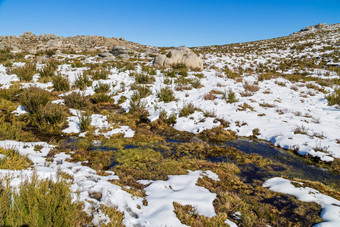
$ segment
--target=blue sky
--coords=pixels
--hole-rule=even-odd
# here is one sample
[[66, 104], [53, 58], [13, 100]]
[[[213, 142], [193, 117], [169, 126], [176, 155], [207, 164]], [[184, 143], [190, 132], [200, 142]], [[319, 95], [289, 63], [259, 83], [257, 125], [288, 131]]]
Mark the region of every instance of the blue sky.
[[264, 39], [287, 35], [308, 25], [320, 23], [340, 23], [340, 0], [288, 0], [284, 1], [278, 0], [245, 1], [199, 0], [194, 1], [188, 0], [155, 1], [129, 0], [24, 0], [0, 0], [0, 35], [19, 35], [26, 31], [31, 31], [36, 34], [54, 33], [63, 36], [86, 35], [100, 35], [108, 37], [123, 37], [128, 40], [144, 44], [160, 46], [196, 46], [242, 42]]

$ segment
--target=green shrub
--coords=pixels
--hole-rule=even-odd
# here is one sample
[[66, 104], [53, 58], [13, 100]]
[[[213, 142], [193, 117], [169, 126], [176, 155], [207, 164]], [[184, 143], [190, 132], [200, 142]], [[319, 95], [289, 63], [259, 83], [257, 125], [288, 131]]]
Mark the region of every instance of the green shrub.
[[64, 96], [65, 105], [71, 108], [80, 109], [88, 107], [89, 102], [89, 98], [83, 94], [79, 92], [73, 92], [69, 94]]
[[0, 169], [20, 170], [29, 168], [32, 164], [31, 160], [30, 160], [26, 157], [29, 155], [21, 156], [17, 150], [13, 149], [6, 149], [0, 148], [0, 154], [4, 155], [6, 157], [0, 158]]
[[34, 175], [31, 179], [27, 179], [20, 184], [18, 191], [10, 188], [8, 185], [3, 188], [0, 181], [0, 226], [79, 226], [82, 224], [89, 224], [83, 211], [81, 211], [82, 205], [76, 202], [72, 202], [71, 192], [68, 183], [60, 177], [58, 177], [56, 182], [50, 179], [42, 180], [38, 180], [38, 176]]
[[151, 84], [155, 82], [155, 77], [150, 75], [144, 74], [137, 74], [136, 76], [135, 74], [135, 79], [137, 83], [144, 84]]
[[85, 74], [78, 74], [78, 75], [74, 83], [74, 85], [77, 89], [78, 88], [82, 90], [85, 90], [87, 87], [92, 85], [92, 82], [89, 76]]
[[21, 91], [20, 86], [20, 84], [16, 84], [18, 83], [12, 85], [7, 89], [0, 89], [0, 98], [1, 98], [12, 101], [17, 100], [18, 97]]
[[233, 103], [238, 101], [236, 98], [236, 97], [235, 93], [231, 90], [229, 90], [227, 94], [226, 91], [223, 95], [223, 99], [226, 100], [227, 103]]
[[83, 132], [88, 130], [90, 126], [91, 122], [91, 116], [86, 113], [84, 114], [82, 114], [78, 115], [79, 123], [80, 130]]
[[49, 102], [50, 98], [50, 92], [38, 87], [30, 87], [26, 89], [25, 89], [23, 93], [20, 96], [19, 100], [21, 104], [25, 109], [27, 111], [30, 113], [35, 113], [42, 107], [40, 106], [44, 106]]
[[327, 96], [326, 97], [327, 101], [328, 99], [328, 104], [331, 105], [339, 105], [340, 107], [340, 89], [335, 89], [335, 91], [331, 94]]
[[69, 91], [70, 89], [70, 84], [67, 78], [64, 78], [62, 75], [58, 74], [58, 75], [53, 77], [52, 81], [54, 90], [57, 91]]
[[38, 71], [42, 80], [45, 82], [48, 81], [52, 80], [51, 79], [55, 74], [55, 72], [58, 66], [58, 64], [51, 61], [46, 64]]
[[51, 134], [60, 133], [61, 130], [66, 123], [67, 114], [67, 110], [66, 107], [58, 104], [49, 103], [45, 106], [40, 108], [38, 112], [35, 114], [33, 116], [34, 123], [44, 132], [51, 133]]
[[94, 91], [97, 93], [102, 93], [109, 92], [110, 88], [110, 84], [104, 83], [99, 83], [95, 86]]
[[24, 66], [20, 67], [13, 68], [9, 70], [9, 74], [16, 74], [22, 82], [23, 81], [30, 81], [34, 78], [33, 77], [37, 72], [36, 68], [36, 64], [34, 63], [26, 63]]
[[90, 76], [91, 75], [93, 80], [101, 80], [99, 79], [105, 80], [107, 79], [109, 74], [110, 74], [110, 71], [106, 69], [99, 67], [87, 72]]
[[92, 102], [95, 103], [112, 103], [113, 101], [113, 100], [109, 94], [101, 93], [97, 93], [99, 94], [94, 94], [91, 99]]
[[146, 109], [145, 110], [146, 104], [147, 103], [141, 100], [142, 98], [139, 92], [138, 91], [134, 91], [133, 94], [130, 99], [130, 108], [129, 112], [132, 113], [136, 114], [145, 113]]
[[136, 85], [135, 89], [136, 89], [139, 94], [141, 98], [144, 98], [152, 94], [152, 93], [149, 87], [141, 85]]
[[162, 101], [166, 103], [173, 101], [177, 100], [176, 99], [174, 95], [174, 94], [173, 90], [169, 87], [165, 87], [167, 88], [162, 88], [158, 94], [157, 95], [161, 102]]
[[189, 116], [189, 115], [194, 113], [197, 108], [191, 103], [188, 103], [190, 104], [185, 105], [181, 110], [179, 114], [179, 117], [185, 117]]

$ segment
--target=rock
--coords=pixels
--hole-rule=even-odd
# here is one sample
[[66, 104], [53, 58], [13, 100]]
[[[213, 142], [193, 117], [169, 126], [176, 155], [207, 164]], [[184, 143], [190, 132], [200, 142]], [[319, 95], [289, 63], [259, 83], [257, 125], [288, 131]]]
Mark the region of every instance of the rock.
[[104, 59], [102, 60], [111, 61], [115, 59], [115, 55], [114, 57], [113, 54], [109, 52], [106, 52], [98, 54], [99, 58], [100, 57]]
[[136, 53], [136, 51], [135, 51], [130, 48], [123, 46], [116, 46], [112, 48], [112, 50], [108, 51], [114, 56], [118, 56], [122, 58], [129, 58], [131, 54], [132, 55]]
[[154, 61], [154, 66], [157, 67], [170, 67], [174, 65], [180, 64], [184, 64], [187, 67], [193, 69], [198, 69], [202, 70], [203, 68], [203, 62], [201, 58], [196, 55], [193, 51], [186, 47], [177, 47], [179, 48], [174, 48], [168, 51], [167, 55], [165, 55], [161, 54], [157, 56], [156, 57]]
[[52, 39], [56, 39], [57, 38], [55, 34], [42, 34], [40, 35], [39, 35], [38, 39], [41, 41], [47, 41]]
[[24, 33], [20, 35], [20, 38], [28, 40], [36, 40], [37, 38], [37, 36], [31, 32], [29, 31], [25, 32]]

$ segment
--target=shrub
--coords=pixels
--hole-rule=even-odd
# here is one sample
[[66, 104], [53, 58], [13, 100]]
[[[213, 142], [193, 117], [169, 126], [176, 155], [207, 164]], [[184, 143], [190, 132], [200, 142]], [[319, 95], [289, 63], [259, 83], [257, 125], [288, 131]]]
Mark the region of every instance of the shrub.
[[173, 101], [177, 100], [176, 99], [174, 95], [174, 94], [173, 90], [169, 87], [165, 87], [167, 88], [162, 88], [158, 94], [157, 95], [161, 102], [162, 101], [166, 103]]
[[6, 157], [0, 158], [0, 169], [20, 170], [29, 168], [32, 164], [31, 160], [30, 160], [26, 157], [29, 155], [21, 156], [17, 150], [13, 149], [6, 149], [0, 148], [0, 154], [4, 155]]
[[229, 90], [227, 94], [226, 91], [223, 95], [223, 99], [226, 100], [227, 103], [233, 103], [238, 101], [236, 98], [236, 97], [235, 93], [231, 90]]
[[95, 80], [101, 80], [99, 79], [105, 80], [107, 79], [109, 74], [110, 74], [110, 71], [106, 69], [98, 67], [93, 70], [87, 73], [91, 75], [92, 75], [92, 79]]
[[3, 226], [78, 226], [87, 222], [85, 213], [81, 211], [82, 207], [80, 203], [72, 202], [71, 192], [68, 183], [60, 177], [58, 177], [56, 182], [50, 179], [42, 180], [38, 180], [38, 176], [34, 175], [31, 179], [27, 179], [19, 184], [19, 191], [9, 188], [8, 183], [6, 187], [0, 187], [0, 225]]
[[59, 91], [69, 91], [70, 89], [70, 84], [67, 78], [64, 78], [62, 75], [58, 74], [58, 75], [53, 77], [52, 81], [54, 90]]
[[142, 98], [139, 92], [138, 91], [134, 91], [134, 92], [130, 99], [130, 109], [129, 111], [130, 113], [139, 114], [145, 113], [146, 111], [145, 106], [146, 108], [146, 102], [145, 102], [141, 100]]
[[91, 116], [90, 116], [86, 113], [87, 114], [82, 114], [78, 115], [79, 122], [79, 126], [82, 132], [83, 131], [87, 131], [89, 129], [91, 122]]
[[55, 72], [58, 66], [56, 63], [52, 62], [49, 62], [41, 68], [38, 72], [39, 72], [40, 76], [43, 80], [44, 81], [49, 81], [51, 77], [52, 78], [55, 74]]
[[2, 98], [8, 100], [13, 101], [17, 99], [21, 91], [20, 86], [20, 84], [15, 84], [11, 85], [8, 89], [0, 89], [0, 98]]
[[43, 106], [44, 106], [49, 102], [50, 98], [50, 92], [38, 87], [30, 87], [24, 91], [20, 96], [19, 100], [21, 104], [25, 109], [27, 111], [30, 113], [36, 113], [42, 105]]
[[137, 85], [136, 88], [136, 89], [139, 94], [141, 98], [144, 98], [152, 94], [152, 93], [149, 87], [141, 85]]
[[111, 103], [113, 100], [109, 94], [104, 93], [100, 93], [98, 94], [94, 94], [92, 97], [92, 102], [95, 103]]
[[97, 93], [104, 93], [109, 91], [110, 89], [110, 84], [104, 83], [99, 83], [95, 86], [94, 91]]
[[340, 89], [335, 89], [335, 91], [331, 94], [327, 96], [326, 97], [327, 101], [328, 99], [328, 104], [331, 105], [339, 105], [340, 107]]
[[74, 83], [74, 85], [77, 89], [78, 88], [82, 90], [85, 90], [87, 87], [92, 85], [92, 82], [88, 75], [87, 75], [83, 73], [82, 74], [78, 74], [78, 75]]
[[216, 99], [216, 95], [212, 92], [210, 90], [210, 92], [204, 95], [204, 100], [212, 100]]
[[244, 86], [245, 91], [254, 92], [258, 91], [259, 89], [259, 87], [258, 86], [254, 84], [249, 84], [247, 81], [246, 83], [245, 81]]
[[88, 107], [89, 101], [88, 97], [79, 92], [73, 92], [68, 95], [64, 96], [65, 105], [71, 108], [80, 109]]
[[33, 77], [37, 72], [36, 68], [36, 64], [34, 63], [26, 63], [24, 66], [20, 67], [18, 67], [10, 69], [9, 74], [16, 74], [22, 82], [23, 81], [30, 81], [34, 78]]
[[190, 104], [184, 106], [181, 110], [179, 114], [179, 117], [187, 117], [189, 115], [194, 113], [196, 109], [196, 108], [192, 103], [188, 103]]
[[59, 133], [66, 122], [67, 114], [67, 112], [66, 107], [63, 106], [58, 104], [48, 103], [47, 105], [43, 107], [41, 106], [39, 110], [33, 117], [37, 125], [42, 131], [52, 133]]
[[155, 77], [150, 75], [144, 74], [137, 74], [136, 76], [135, 74], [135, 79], [137, 83], [144, 84], [151, 84], [155, 82]]

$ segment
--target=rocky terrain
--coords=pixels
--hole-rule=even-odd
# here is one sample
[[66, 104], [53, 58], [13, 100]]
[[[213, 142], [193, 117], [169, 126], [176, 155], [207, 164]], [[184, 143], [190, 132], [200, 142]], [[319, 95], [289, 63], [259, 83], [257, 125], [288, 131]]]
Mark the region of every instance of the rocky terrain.
[[288, 36], [252, 42], [225, 45], [185, 48], [150, 47], [120, 39], [94, 36], [58, 37], [54, 35], [37, 35], [27, 32], [19, 36], [0, 37], [0, 226], [32, 225], [75, 226], [275, 226], [339, 226], [340, 220], [340, 88], [340, 24], [321, 24], [307, 27]]

